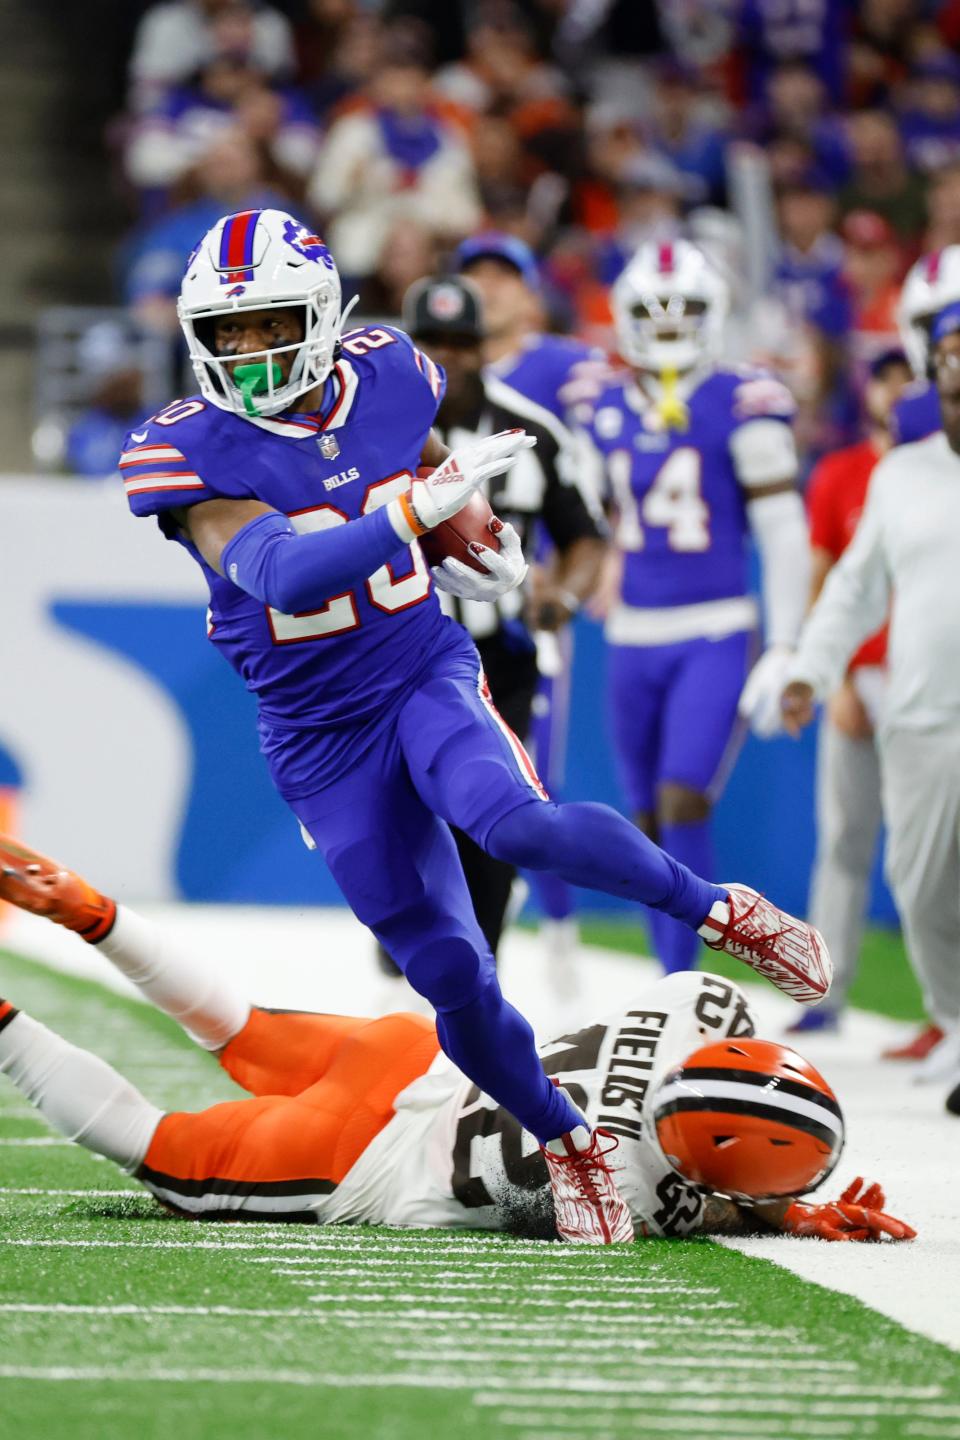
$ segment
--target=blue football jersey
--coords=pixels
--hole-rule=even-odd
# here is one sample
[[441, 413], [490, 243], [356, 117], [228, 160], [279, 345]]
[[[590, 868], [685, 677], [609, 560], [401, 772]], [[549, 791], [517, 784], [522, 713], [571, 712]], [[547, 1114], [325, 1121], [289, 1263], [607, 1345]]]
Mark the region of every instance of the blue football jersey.
[[[749, 487], [787, 478], [791, 467], [792, 439], [788, 433], [795, 403], [782, 383], [758, 372], [715, 371], [687, 397], [688, 429], [667, 429], [653, 402], [630, 380], [620, 381], [601, 394], [586, 430], [589, 439], [602, 456], [608, 493], [619, 514], [617, 542], [624, 553], [622, 599], [627, 605], [647, 608], [668, 607], [742, 596], [748, 592], [749, 528], [746, 511]], [[782, 444], [774, 444], [775, 473], [764, 473], [764, 456], [771, 453], [769, 421], [786, 428]]]
[[573, 407], [585, 399], [595, 399], [599, 382], [597, 378], [604, 370], [608, 363], [603, 351], [570, 337], [548, 334], [538, 334], [527, 337], [519, 351], [490, 366], [489, 371], [530, 400], [548, 410], [563, 422], [568, 422]]
[[942, 428], [939, 398], [935, 385], [931, 381], [919, 380], [908, 386], [894, 406], [892, 418], [892, 431], [895, 444], [913, 443], [927, 437]]
[[210, 568], [166, 511], [217, 497], [261, 500], [289, 517], [296, 529], [306, 532], [340, 526], [371, 512], [409, 488], [443, 393], [444, 375], [402, 332], [384, 326], [351, 331], [343, 336], [343, 353], [326, 388], [327, 412], [247, 420], [195, 396], [173, 403], [127, 437], [120, 468], [133, 514], [158, 517], [165, 534], [184, 546], [202, 568], [210, 590], [209, 636], [258, 698], [261, 745], [281, 793], [289, 800], [315, 792], [366, 747], [437, 650], [463, 641], [463, 631], [443, 616], [420, 547], [397, 544], [397, 554], [369, 578], [309, 614], [286, 615], [267, 607]]

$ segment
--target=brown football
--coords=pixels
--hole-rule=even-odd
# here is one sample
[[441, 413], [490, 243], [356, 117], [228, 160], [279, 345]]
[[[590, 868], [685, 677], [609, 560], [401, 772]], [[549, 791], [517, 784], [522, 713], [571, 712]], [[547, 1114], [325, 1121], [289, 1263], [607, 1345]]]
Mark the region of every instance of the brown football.
[[445, 558], [452, 557], [481, 573], [486, 573], [485, 568], [469, 550], [471, 542], [479, 542], [491, 550], [500, 551], [500, 541], [488, 528], [490, 520], [496, 518], [485, 496], [475, 492], [467, 503], [456, 515], [420, 537], [419, 544], [430, 566], [439, 565]]

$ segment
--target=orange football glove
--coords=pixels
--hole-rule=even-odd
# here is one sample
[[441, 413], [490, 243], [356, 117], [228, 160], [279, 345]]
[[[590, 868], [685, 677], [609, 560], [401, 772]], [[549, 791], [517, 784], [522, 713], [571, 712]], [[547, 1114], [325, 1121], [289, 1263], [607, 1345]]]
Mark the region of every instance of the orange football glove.
[[794, 1202], [783, 1215], [782, 1228], [787, 1233], [803, 1236], [811, 1236], [830, 1241], [880, 1241], [885, 1237], [891, 1240], [911, 1240], [917, 1234], [909, 1225], [885, 1213], [881, 1208], [885, 1202], [884, 1192], [877, 1183], [866, 1186], [862, 1178], [857, 1177], [845, 1190], [838, 1201], [815, 1205]]

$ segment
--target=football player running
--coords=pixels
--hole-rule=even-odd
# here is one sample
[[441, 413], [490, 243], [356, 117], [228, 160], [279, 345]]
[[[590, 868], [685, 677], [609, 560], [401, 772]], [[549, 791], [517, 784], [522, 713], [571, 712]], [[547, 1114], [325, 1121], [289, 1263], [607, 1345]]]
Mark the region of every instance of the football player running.
[[[581, 1110], [545, 1074], [529, 1024], [501, 993], [490, 952], [476, 921], [448, 825], [456, 825], [496, 858], [662, 909], [809, 1004], [829, 989], [830, 961], [818, 935], [743, 886], [713, 886], [663, 852], [607, 806], [551, 803], [520, 743], [491, 705], [475, 647], [464, 629], [443, 615], [417, 539], [459, 512], [473, 492], [531, 443], [521, 430], [490, 436], [449, 454], [430, 430], [445, 383], [439, 369], [400, 331], [382, 325], [345, 332], [338, 273], [326, 246], [292, 216], [268, 209], [226, 216], [202, 239], [187, 263], [178, 310], [201, 393], [168, 406], [129, 436], [120, 466], [132, 512], [157, 517], [164, 535], [182, 545], [200, 566], [210, 589], [209, 636], [257, 697], [260, 744], [276, 787], [296, 815], [308, 845], [320, 851], [349, 904], [437, 1012], [437, 1034], [446, 1056], [541, 1142], [561, 1213], [572, 1216], [569, 1238], [598, 1244], [629, 1238], [633, 1227], [608, 1171], [603, 1137], [591, 1131]], [[506, 590], [523, 579], [524, 557], [503, 531], [499, 556], [484, 546], [480, 557]]]
[[[809, 580], [809, 555], [803, 508], [795, 487], [797, 460], [791, 426], [793, 400], [781, 382], [764, 373], [721, 367], [729, 287], [700, 250], [687, 241], [643, 245], [613, 288], [612, 302], [620, 350], [632, 372], [600, 394], [584, 435], [603, 466], [616, 525], [619, 572], [613, 577], [605, 630], [610, 647], [609, 696], [612, 728], [623, 788], [638, 827], [698, 874], [712, 874], [710, 816], [739, 744], [738, 708], [762, 725], [754, 706], [758, 682], [772, 670], [779, 673], [803, 619]], [[698, 934], [662, 910], [651, 912], [653, 947], [668, 973], [693, 967], [699, 947]], [[761, 554], [767, 649], [752, 671], [759, 611], [748, 581], [748, 541], [752, 532]]]
[[[209, 961], [179, 951], [158, 928], [35, 851], [0, 836], [0, 897], [77, 932], [135, 984], [145, 999], [175, 1019], [251, 1097], [195, 1112], [162, 1112], [108, 1065], [0, 999], [0, 1068], [54, 1129], [119, 1165], [170, 1210], [193, 1219], [282, 1218], [289, 1221], [507, 1230], [525, 1237], [555, 1239], [579, 1228], [579, 1200], [551, 1186], [543, 1150], [510, 1113], [459, 1073], [442, 1053], [435, 1023], [417, 1014], [393, 1014], [378, 1020], [253, 1007]], [[616, 1014], [545, 1045], [539, 1051], [544, 1070], [596, 1128], [633, 1231], [642, 1236], [773, 1230], [845, 1241], [912, 1239], [912, 1227], [883, 1213], [883, 1191], [857, 1179], [837, 1201], [814, 1205], [798, 1198], [827, 1180], [843, 1148], [843, 1118], [835, 1095], [820, 1073], [790, 1049], [754, 1038], [754, 1020], [742, 991], [718, 976], [699, 973], [670, 976], [647, 986]]]

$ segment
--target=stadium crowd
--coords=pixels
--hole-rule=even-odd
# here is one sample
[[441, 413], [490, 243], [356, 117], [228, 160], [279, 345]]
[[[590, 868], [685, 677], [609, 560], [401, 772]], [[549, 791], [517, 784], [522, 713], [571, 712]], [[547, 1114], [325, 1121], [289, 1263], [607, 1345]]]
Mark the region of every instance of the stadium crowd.
[[642, 241], [689, 235], [736, 281], [738, 357], [774, 366], [800, 404], [799, 440], [807, 469], [824, 452], [862, 437], [861, 396], [871, 360], [896, 342], [896, 301], [906, 268], [924, 250], [960, 239], [960, 10], [954, 0], [799, 0], [787, 5], [738, 0], [723, 5], [541, 0], [291, 0], [278, 6], [243, 0], [165, 0], [144, 10], [134, 37], [122, 117], [107, 132], [114, 182], [124, 193], [132, 221], [116, 256], [117, 296], [146, 329], [176, 336], [175, 299], [185, 259], [199, 236], [224, 212], [276, 203], [306, 217], [329, 242], [362, 315], [397, 318], [407, 286], [448, 263], [458, 241], [477, 230], [504, 230], [530, 244], [538, 260], [544, 325], [613, 348], [608, 289]]

